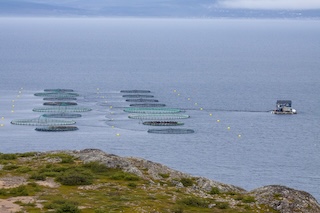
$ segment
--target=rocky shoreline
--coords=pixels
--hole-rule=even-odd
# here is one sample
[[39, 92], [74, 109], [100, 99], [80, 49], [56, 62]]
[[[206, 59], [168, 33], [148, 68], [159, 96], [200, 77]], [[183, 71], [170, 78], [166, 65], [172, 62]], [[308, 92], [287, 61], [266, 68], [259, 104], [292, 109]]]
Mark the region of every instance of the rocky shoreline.
[[[140, 158], [132, 157], [121, 157], [113, 154], [109, 154], [97, 149], [85, 149], [77, 151], [52, 151], [35, 153], [38, 157], [63, 153], [72, 156], [76, 159], [75, 163], [79, 163], [84, 164], [92, 162], [98, 162], [104, 165], [108, 168], [119, 169], [127, 173], [133, 174], [149, 183], [147, 187], [152, 187], [146, 190], [155, 190], [167, 187], [173, 187], [179, 190], [183, 190], [188, 194], [203, 198], [213, 198], [218, 201], [225, 202], [232, 208], [240, 205], [239, 201], [230, 195], [235, 194], [249, 198], [253, 198], [248, 203], [258, 209], [264, 206], [271, 209], [270, 212], [293, 213], [297, 212], [310, 213], [320, 213], [320, 205], [313, 196], [306, 192], [279, 185], [271, 185], [262, 187], [249, 191], [237, 186], [232, 185], [219, 182], [202, 177], [197, 177], [174, 170], [164, 165]], [[0, 177], [0, 189], [5, 189], [28, 184], [27, 178], [8, 175]], [[17, 212], [22, 211], [17, 206], [15, 210], [12, 206], [17, 205], [9, 201], [13, 198], [7, 199], [0, 199], [1, 212]], [[37, 181], [37, 184], [53, 188], [59, 187], [59, 183], [56, 183], [53, 178], [46, 178], [46, 181]], [[105, 186], [102, 184], [94, 184], [90, 185], [80, 186], [79, 189], [84, 190], [95, 190]], [[62, 161], [58, 156], [57, 158], [46, 158], [46, 163], [56, 164]], [[193, 180], [189, 184], [185, 184], [182, 180]], [[3, 171], [3, 165], [0, 164], [0, 171]], [[209, 208], [213, 208], [215, 204], [210, 204]], [[225, 196], [219, 198], [219, 194], [224, 194]], [[263, 208], [259, 212], [266, 212]], [[212, 193], [213, 188], [217, 193]], [[20, 199], [26, 199], [25, 197]]]
[[[251, 191], [247, 191], [243, 188], [228, 184], [222, 183], [202, 177], [195, 177], [188, 174], [177, 171], [161, 164], [149, 161], [141, 158], [129, 157], [122, 157], [115, 155], [106, 153], [97, 149], [87, 149], [79, 151], [68, 151], [67, 153], [76, 157], [85, 162], [96, 161], [101, 162], [111, 168], [120, 168], [125, 171], [150, 180], [150, 181], [164, 178], [160, 174], [167, 174], [173, 183], [178, 187], [184, 187], [182, 183], [174, 180], [185, 178], [194, 178], [196, 184], [193, 185], [190, 190], [197, 192], [204, 195], [210, 191], [214, 187], [218, 188], [220, 192], [236, 192], [254, 196], [258, 204], [263, 204], [269, 206], [273, 209], [282, 213], [296, 212], [311, 213], [320, 213], [320, 205], [312, 195], [306, 192], [279, 185], [271, 185], [258, 188]], [[147, 171], [148, 175], [145, 175], [143, 171]]]

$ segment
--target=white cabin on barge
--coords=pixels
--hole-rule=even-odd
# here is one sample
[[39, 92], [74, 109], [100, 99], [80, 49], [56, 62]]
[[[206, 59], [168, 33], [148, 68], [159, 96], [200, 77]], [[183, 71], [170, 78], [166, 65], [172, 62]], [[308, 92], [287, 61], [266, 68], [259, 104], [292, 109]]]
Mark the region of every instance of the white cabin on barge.
[[271, 112], [274, 114], [297, 114], [297, 111], [296, 110], [292, 108], [292, 101], [290, 100], [277, 100], [276, 105], [276, 109]]

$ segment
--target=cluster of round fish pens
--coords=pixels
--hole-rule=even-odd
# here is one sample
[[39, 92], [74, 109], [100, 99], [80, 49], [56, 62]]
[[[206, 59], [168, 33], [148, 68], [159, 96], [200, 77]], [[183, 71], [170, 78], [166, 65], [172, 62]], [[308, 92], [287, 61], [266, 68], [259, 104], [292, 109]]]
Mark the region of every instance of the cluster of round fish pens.
[[11, 123], [17, 125], [44, 126], [42, 127], [38, 127], [34, 130], [39, 131], [53, 132], [68, 131], [74, 131], [79, 129], [75, 126], [68, 126], [77, 123], [72, 120], [63, 120], [58, 118], [77, 118], [81, 117], [81, 114], [76, 114], [73, 112], [84, 112], [91, 111], [91, 109], [86, 107], [77, 106], [77, 103], [72, 101], [76, 101], [79, 94], [74, 92], [72, 89], [45, 89], [44, 92], [37, 93], [33, 94], [38, 97], [44, 97], [43, 100], [48, 102], [43, 103], [44, 107], [37, 107], [32, 110], [35, 112], [47, 112], [47, 114], [44, 114], [37, 118], [33, 119], [17, 119], [12, 121]]
[[183, 114], [183, 110], [176, 108], [166, 108], [165, 104], [158, 103], [158, 100], [154, 99], [154, 95], [145, 94], [152, 92], [148, 90], [122, 90], [121, 93], [129, 93], [122, 96], [122, 97], [127, 98], [126, 101], [131, 102], [130, 107], [124, 109], [124, 112], [132, 113], [127, 116], [131, 119], [143, 120], [143, 125], [154, 126], [160, 127], [157, 129], [149, 129], [147, 133], [170, 134], [183, 134], [194, 133], [194, 130], [190, 129], [182, 128], [159, 128], [162, 127], [168, 127], [181, 126], [185, 124], [182, 122], [172, 121], [178, 119], [186, 119], [190, 117], [189, 115]]

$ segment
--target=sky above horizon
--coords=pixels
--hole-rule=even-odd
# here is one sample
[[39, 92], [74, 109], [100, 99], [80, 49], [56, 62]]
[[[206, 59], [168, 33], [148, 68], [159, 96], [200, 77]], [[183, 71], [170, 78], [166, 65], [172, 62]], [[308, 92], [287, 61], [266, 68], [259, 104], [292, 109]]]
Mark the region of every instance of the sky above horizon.
[[253, 9], [272, 10], [305, 10], [320, 9], [320, 0], [218, 0], [217, 4], [216, 5], [220, 7], [239, 9]]

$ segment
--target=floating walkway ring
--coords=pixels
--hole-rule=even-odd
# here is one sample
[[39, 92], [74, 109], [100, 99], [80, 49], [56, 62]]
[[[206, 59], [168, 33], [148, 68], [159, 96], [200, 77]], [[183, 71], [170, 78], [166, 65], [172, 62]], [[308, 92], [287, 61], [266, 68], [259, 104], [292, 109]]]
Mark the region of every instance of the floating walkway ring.
[[124, 93], [151, 93], [151, 91], [147, 90], [122, 90], [119, 92]]
[[155, 114], [172, 114], [182, 112], [180, 109], [174, 108], [142, 108], [136, 108], [132, 107], [134, 108], [128, 108], [124, 109], [124, 112], [134, 113], [138, 113]]
[[158, 100], [152, 99], [145, 99], [139, 98], [141, 99], [126, 99], [127, 102], [158, 102]]
[[81, 114], [64, 113], [63, 113], [58, 113], [54, 114], [43, 114], [42, 117], [49, 118], [78, 118], [82, 116]]
[[46, 102], [44, 103], [43, 104], [43, 105], [48, 106], [73, 106], [78, 104], [74, 102]]
[[55, 97], [53, 98], [60, 97], [76, 97], [80, 95], [76, 93], [63, 93], [47, 92], [43, 92], [41, 93], [37, 93], [33, 94], [36, 96], [47, 97]]
[[47, 127], [39, 127], [34, 130], [38, 131], [51, 132], [59, 132], [64, 131], [62, 132], [69, 131], [74, 131], [78, 130], [78, 127], [74, 126], [49, 126]]
[[128, 95], [124, 95], [121, 97], [130, 98], [152, 98], [155, 96], [151, 95], [147, 95], [135, 94], [130, 94]]
[[92, 110], [91, 108], [76, 106], [53, 106], [51, 107], [42, 107], [34, 108], [33, 111], [36, 112], [87, 112]]
[[75, 90], [71, 89], [44, 89], [45, 92], [53, 92], [57, 93], [58, 91], [58, 93], [67, 92], [72, 92]]
[[190, 129], [181, 129], [170, 128], [166, 129], [149, 129], [148, 132], [149, 133], [166, 134], [187, 134], [194, 133], [194, 130]]
[[127, 117], [132, 119], [149, 120], [168, 120], [181, 119], [185, 119], [190, 117], [189, 115], [181, 114], [132, 114], [134, 115], [130, 115]]
[[21, 125], [38, 126], [44, 126], [61, 125], [71, 125], [76, 123], [75, 121], [69, 120], [63, 120], [53, 119], [41, 118], [42, 117], [35, 119], [19, 119], [13, 120], [12, 119], [11, 124], [17, 125]]
[[77, 100], [77, 98], [69, 97], [55, 97], [49, 98], [51, 97], [47, 98], [43, 98], [44, 101], [68, 101]]
[[165, 107], [166, 105], [167, 104], [152, 103], [144, 103], [142, 104], [130, 104], [130, 106], [135, 107], [151, 107], [149, 108], [154, 107]]
[[185, 124], [181, 122], [171, 121], [146, 121], [142, 123], [144, 124], [142, 125], [157, 126], [180, 126]]

